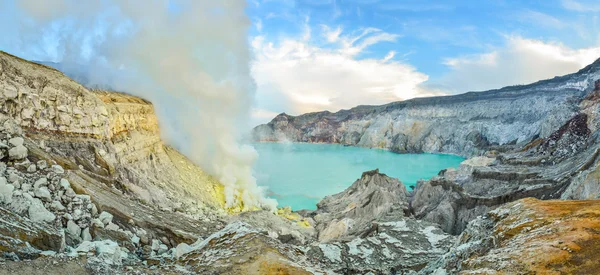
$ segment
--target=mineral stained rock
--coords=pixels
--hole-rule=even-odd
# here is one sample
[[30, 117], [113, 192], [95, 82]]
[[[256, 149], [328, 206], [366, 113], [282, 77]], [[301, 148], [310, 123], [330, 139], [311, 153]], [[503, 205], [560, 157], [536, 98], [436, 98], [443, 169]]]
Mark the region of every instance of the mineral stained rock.
[[543, 201], [527, 198], [502, 206], [473, 221], [459, 237], [459, 242], [447, 253], [438, 260], [428, 265], [421, 273], [428, 274], [460, 273], [466, 274], [600, 274], [600, 263], [598, 263], [598, 251], [600, 251], [600, 201]]

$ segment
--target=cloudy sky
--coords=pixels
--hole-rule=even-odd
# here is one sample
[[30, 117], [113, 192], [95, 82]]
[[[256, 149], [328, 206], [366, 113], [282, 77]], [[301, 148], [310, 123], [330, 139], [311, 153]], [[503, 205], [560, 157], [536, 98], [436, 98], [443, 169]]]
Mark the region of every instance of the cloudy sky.
[[336, 111], [362, 104], [380, 104], [414, 97], [458, 93], [496, 88], [509, 85], [523, 84], [576, 71], [600, 57], [600, 2], [591, 0], [548, 0], [516, 1], [508, 0], [486, 1], [476, 0], [456, 1], [342, 0], [251, 0], [248, 11], [254, 25], [250, 33], [251, 47], [256, 56], [251, 70], [258, 85], [257, 103], [254, 115], [259, 120], [267, 120], [281, 112], [296, 114], [324, 110]]
[[[527, 83], [576, 71], [600, 57], [600, 2], [592, 0], [493, 0], [433, 1], [401, 0], [247, 0], [246, 12], [251, 22], [248, 35], [248, 45], [252, 54], [251, 73], [257, 85], [252, 115], [252, 124], [266, 122], [279, 113], [297, 114], [324, 110], [335, 111], [363, 104], [379, 104], [416, 97], [453, 94]], [[23, 30], [28, 24], [15, 24], [20, 18], [19, 3], [35, 2], [41, 15], [47, 15], [49, 9], [60, 11], [60, 7], [44, 6], [33, 0], [0, 0], [0, 49], [31, 59], [60, 62], [65, 58], [64, 51], [60, 52], [61, 34], [70, 21], [48, 22], [42, 31]], [[94, 56], [96, 42], [108, 38], [102, 31], [108, 27], [96, 24], [88, 29], [80, 26], [67, 38], [77, 40], [82, 46], [78, 49], [81, 56]], [[129, 26], [125, 25], [110, 29], [112, 37], [119, 37], [119, 31]], [[26, 39], [13, 39], [25, 32], [33, 34]]]

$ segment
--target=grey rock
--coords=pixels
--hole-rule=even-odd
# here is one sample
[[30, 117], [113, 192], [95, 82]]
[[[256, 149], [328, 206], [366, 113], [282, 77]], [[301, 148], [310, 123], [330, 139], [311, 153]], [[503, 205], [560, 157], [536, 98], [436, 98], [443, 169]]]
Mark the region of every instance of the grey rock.
[[47, 168], [48, 166], [46, 161], [44, 160], [39, 160], [37, 163], [37, 167], [39, 170], [43, 170]]
[[64, 174], [64, 168], [59, 165], [52, 165], [51, 167], [53, 172], [57, 174]]
[[35, 181], [34, 185], [33, 186], [34, 189], [37, 189], [41, 187], [42, 186], [46, 186], [48, 185], [48, 181], [47, 178], [43, 177]]
[[35, 188], [34, 194], [35, 192], [35, 196], [43, 200], [43, 201], [47, 201], [47, 202], [52, 200], [52, 196], [50, 192], [47, 187], [43, 186], [36, 189]]
[[36, 170], [36, 166], [35, 164], [31, 164], [27, 169], [27, 172], [32, 173], [36, 172], [37, 168]]
[[161, 242], [159, 240], [153, 239], [152, 242], [151, 247], [153, 251], [158, 251], [160, 248]]
[[18, 90], [15, 86], [11, 85], [4, 85], [3, 87], [2, 85], [3, 91], [3, 96], [8, 99], [13, 99], [17, 98], [18, 94]]
[[79, 237], [81, 234], [82, 229], [72, 220], [70, 220], [67, 222], [66, 233], [72, 236], [73, 237]]
[[83, 241], [92, 241], [92, 236], [91, 236], [89, 227], [84, 229], [83, 229], [81, 233], [81, 237]]
[[51, 222], [55, 220], [56, 216], [45, 208], [43, 202], [38, 199], [31, 199], [31, 204], [28, 210], [28, 214], [30, 219], [35, 222]]
[[4, 253], [16, 253], [22, 259], [30, 259], [38, 257], [40, 252], [49, 250], [57, 252], [62, 251], [63, 247], [61, 244], [62, 238], [60, 233], [50, 225], [33, 221], [23, 217], [7, 209], [0, 207], [0, 218], [3, 222], [0, 223], [0, 243], [2, 243], [2, 249]]
[[32, 188], [31, 184], [23, 184], [22, 183], [21, 188], [23, 192], [27, 192], [31, 190]]
[[105, 211], [103, 211], [99, 216], [99, 220], [105, 225], [107, 225], [112, 222], [113, 216], [113, 215]]
[[9, 159], [12, 160], [18, 160], [25, 159], [27, 156], [28, 155], [28, 151], [26, 147], [22, 145], [20, 145], [9, 149]]
[[360, 179], [356, 181], [348, 188], [340, 193], [326, 197], [317, 204], [318, 209], [315, 213], [315, 219], [317, 222], [317, 229], [319, 232], [319, 241], [325, 242], [341, 238], [354, 237], [368, 229], [372, 226], [372, 221], [389, 221], [398, 220], [406, 215], [409, 209], [408, 198], [408, 193], [404, 185], [399, 181], [380, 173], [379, 170], [375, 170], [363, 173]]
[[12, 203], [12, 199], [13, 193], [15, 187], [13, 185], [7, 184], [7, 182], [6, 178], [2, 177], [0, 177], [0, 203], [6, 204], [10, 204]]
[[92, 205], [91, 209], [90, 209], [92, 217], [93, 216], [94, 216], [98, 215], [98, 211], [96, 205], [92, 203], [91, 205]]
[[91, 224], [93, 226], [100, 228], [104, 228], [104, 223], [99, 219], [92, 219]]
[[16, 137], [12, 138], [8, 141], [10, 145], [12, 145], [14, 147], [20, 146], [24, 144], [24, 139], [21, 137]]
[[8, 176], [8, 181], [12, 183], [13, 183], [19, 180], [21, 178], [17, 175], [19, 174], [13, 173], [9, 173]]
[[308, 257], [317, 261], [312, 263], [318, 266], [325, 266], [343, 274], [393, 274], [394, 272], [405, 273], [415, 270], [444, 254], [455, 241], [455, 237], [446, 233], [435, 223], [417, 220], [410, 216], [409, 194], [403, 184], [396, 179], [391, 178], [376, 170], [365, 172], [359, 179], [343, 192], [327, 197], [317, 204], [317, 211], [305, 213], [314, 217], [320, 243], [311, 245], [306, 248]]
[[158, 255], [161, 255], [165, 253], [169, 250], [168, 246], [164, 244], [160, 244], [158, 249], [157, 251]]
[[66, 179], [62, 178], [59, 183], [62, 189], [67, 190], [70, 188], [71, 188], [69, 181]]
[[137, 235], [133, 235], [135, 236], [132, 236], [131, 241], [133, 244], [138, 245], [140, 243], [140, 239]]
[[75, 197], [76, 197], [77, 194], [76, 194], [72, 188], [68, 188], [65, 193], [65, 196], [71, 199]]
[[53, 210], [58, 211], [64, 211], [66, 208], [60, 203], [62, 202], [57, 201], [53, 201], [50, 205], [49, 207]]
[[120, 229], [119, 226], [113, 223], [107, 223], [109, 224], [105, 225], [105, 229], [109, 230], [118, 231]]

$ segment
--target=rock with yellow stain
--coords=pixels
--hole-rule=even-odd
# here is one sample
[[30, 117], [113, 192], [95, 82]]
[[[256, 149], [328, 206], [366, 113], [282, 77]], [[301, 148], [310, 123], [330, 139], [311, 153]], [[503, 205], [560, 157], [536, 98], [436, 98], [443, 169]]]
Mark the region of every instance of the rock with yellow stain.
[[600, 201], [544, 201], [528, 198], [505, 205], [470, 223], [466, 230], [460, 235], [460, 242], [439, 260], [431, 264], [420, 273], [429, 274], [435, 272], [442, 272], [466, 274], [600, 274], [600, 263], [598, 256], [600, 249]]
[[246, 223], [237, 221], [229, 224], [222, 230], [212, 235], [206, 239], [193, 244], [191, 251], [185, 254], [177, 261], [178, 265], [184, 266], [188, 269], [198, 274], [301, 274], [335, 274], [309, 260], [304, 251], [294, 246], [284, 244], [258, 231]]

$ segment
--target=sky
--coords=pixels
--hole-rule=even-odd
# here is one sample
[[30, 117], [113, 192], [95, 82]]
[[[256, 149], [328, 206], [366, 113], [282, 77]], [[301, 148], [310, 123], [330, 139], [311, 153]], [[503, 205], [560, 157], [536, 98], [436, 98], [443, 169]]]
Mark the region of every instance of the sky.
[[251, 0], [248, 7], [248, 13], [253, 23], [249, 36], [255, 57], [251, 70], [258, 85], [254, 117], [263, 123], [282, 111], [294, 115], [314, 111], [347, 109], [357, 105], [371, 105], [423, 96], [446, 95], [499, 88], [510, 85], [524, 84], [577, 71], [600, 57], [600, 2], [579, 0], [512, 1], [508, 0], [448, 1], [350, 0]]
[[[281, 112], [296, 115], [308, 112], [347, 109], [359, 105], [375, 105], [417, 97], [454, 94], [528, 83], [577, 71], [600, 57], [600, 2], [590, 0], [474, 1], [358, 0], [248, 0], [245, 9], [250, 22], [247, 39], [252, 57], [250, 67], [256, 86], [252, 108], [251, 124], [265, 123]], [[16, 39], [27, 25], [19, 23], [19, 0], [0, 0], [0, 49], [33, 60], [60, 62], [68, 56], [60, 47], [62, 35], [70, 21], [50, 22], [40, 31], [27, 30], [31, 37]], [[81, 45], [77, 62], [85, 65], [85, 59], [95, 55], [101, 40], [118, 39], [120, 30], [132, 28], [126, 24], [113, 28], [97, 23], [89, 26], [81, 26], [67, 39], [78, 39]], [[40, 11], [60, 8], [49, 6], [39, 7]], [[177, 5], [168, 6], [176, 12]]]

